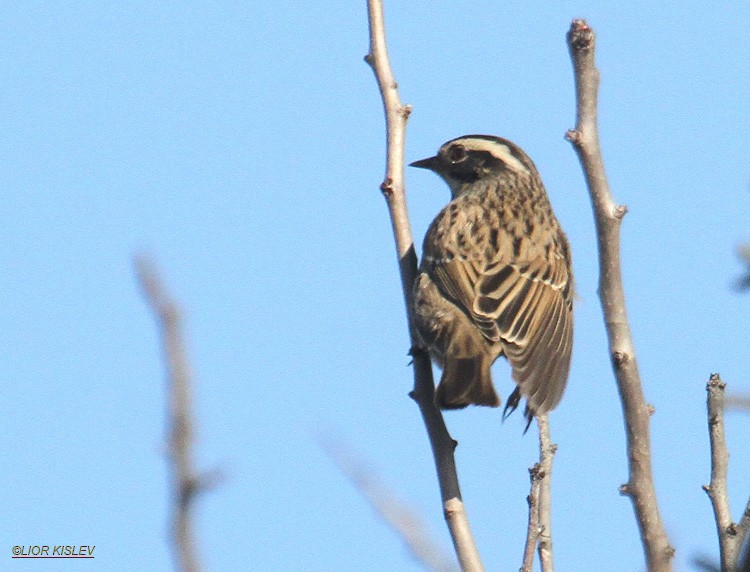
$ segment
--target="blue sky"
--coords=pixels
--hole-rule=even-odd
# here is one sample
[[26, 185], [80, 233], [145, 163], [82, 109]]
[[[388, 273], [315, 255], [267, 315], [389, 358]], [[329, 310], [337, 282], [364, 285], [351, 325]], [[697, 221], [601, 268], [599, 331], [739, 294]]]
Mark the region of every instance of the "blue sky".
[[[365, 2], [15, 2], [0, 6], [1, 129], [0, 287], [1, 471], [4, 476], [0, 546], [8, 570], [12, 545], [96, 544], [96, 563], [68, 561], [60, 569], [169, 570], [163, 368], [155, 326], [134, 280], [131, 259], [137, 251], [153, 254], [184, 311], [195, 384], [198, 463], [225, 474], [223, 486], [201, 498], [196, 515], [201, 554], [207, 570], [420, 570], [315, 442], [317, 430], [340, 436], [423, 514], [438, 542], [448, 545], [430, 451], [417, 407], [406, 396], [412, 384], [404, 310], [386, 207], [377, 187], [383, 178], [384, 124], [374, 77], [362, 60], [368, 46]], [[517, 2], [386, 2], [389, 49], [403, 100], [415, 106], [407, 131], [407, 161], [430, 156], [445, 140], [468, 133], [490, 133], [513, 139], [535, 160], [572, 247], [578, 294], [573, 364], [567, 395], [550, 419], [555, 443], [553, 534], [558, 570], [640, 570], [644, 562], [630, 504], [616, 489], [627, 479], [622, 422], [596, 290], [598, 275], [593, 220], [577, 157], [562, 135], [575, 121], [573, 82], [564, 36], [573, 17], [585, 17], [598, 33], [601, 137], [612, 191], [630, 209], [623, 226], [623, 259], [627, 300], [646, 396], [656, 409], [652, 422], [654, 466], [663, 519], [677, 552], [677, 570], [689, 570], [693, 555], [718, 553], [711, 507], [701, 487], [710, 475], [704, 387], [710, 373], [719, 371], [732, 390], [750, 392], [750, 299], [731, 290], [740, 269], [733, 248], [750, 237], [750, 78], [749, 7], [695, 3], [557, 2], [554, 8]], [[529, 468], [538, 456], [535, 433], [524, 435], [520, 414], [501, 424], [499, 410], [472, 409], [445, 415], [455, 439], [463, 496], [488, 570], [518, 570], [522, 552]], [[448, 199], [448, 188], [430, 172], [407, 171], [408, 203], [418, 247], [430, 221]], [[727, 416], [732, 507], [737, 518], [750, 490], [749, 415]], [[513, 390], [505, 363], [493, 369], [501, 396]], [[25, 563], [25, 569], [54, 569], [45, 562]]]

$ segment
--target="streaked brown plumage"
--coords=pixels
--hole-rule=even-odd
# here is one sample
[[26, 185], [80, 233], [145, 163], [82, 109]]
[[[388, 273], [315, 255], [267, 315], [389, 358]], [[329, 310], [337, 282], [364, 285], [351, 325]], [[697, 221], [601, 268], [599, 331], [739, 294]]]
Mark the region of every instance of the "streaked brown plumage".
[[568, 242], [554, 215], [540, 177], [531, 159], [512, 142], [495, 136], [469, 135], [445, 143], [435, 157], [412, 163], [416, 167], [427, 168], [439, 174], [450, 186], [453, 200], [436, 216], [425, 236], [420, 273], [414, 284], [411, 313], [420, 341], [444, 371], [435, 398], [441, 408], [461, 408], [471, 404], [497, 407], [501, 403], [492, 384], [490, 365], [504, 354], [512, 366], [512, 374], [517, 387], [506, 403], [506, 414], [516, 408], [522, 395], [527, 399], [526, 415], [529, 420], [556, 407], [567, 384], [573, 337], [572, 301], [573, 280]]

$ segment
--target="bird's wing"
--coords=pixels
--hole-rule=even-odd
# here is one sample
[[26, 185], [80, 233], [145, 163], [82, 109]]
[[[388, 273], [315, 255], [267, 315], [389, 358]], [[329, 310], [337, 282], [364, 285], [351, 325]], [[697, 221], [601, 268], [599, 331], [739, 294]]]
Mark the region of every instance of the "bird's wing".
[[530, 410], [541, 414], [555, 407], [561, 398], [567, 381], [572, 347], [573, 330], [572, 309], [572, 284], [567, 261], [562, 255], [554, 253], [550, 256], [538, 256], [527, 262], [498, 263], [483, 274], [477, 283], [476, 296], [472, 310], [481, 322], [492, 320], [497, 326], [504, 350], [513, 370], [513, 376], [523, 395], [527, 397]]
[[473, 320], [490, 342], [500, 342], [513, 370], [513, 376], [533, 412], [542, 413], [552, 409], [560, 400], [567, 380], [572, 346], [573, 327], [572, 316], [572, 286], [566, 259], [561, 255], [544, 256], [540, 250], [535, 250], [539, 255], [528, 261], [509, 261], [507, 257], [499, 256], [482, 268], [482, 261], [459, 256], [435, 266], [432, 273], [438, 287], [458, 304]]

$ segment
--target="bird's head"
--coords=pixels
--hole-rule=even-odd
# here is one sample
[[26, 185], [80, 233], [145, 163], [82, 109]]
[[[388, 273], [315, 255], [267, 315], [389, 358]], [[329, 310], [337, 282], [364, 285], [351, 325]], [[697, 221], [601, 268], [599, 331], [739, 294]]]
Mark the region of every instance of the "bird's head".
[[435, 156], [413, 162], [410, 166], [428, 169], [440, 175], [449, 186], [454, 198], [475, 187], [475, 183], [488, 179], [495, 179], [510, 175], [525, 178], [538, 176], [534, 164], [522, 149], [506, 139], [489, 135], [466, 135], [444, 143]]

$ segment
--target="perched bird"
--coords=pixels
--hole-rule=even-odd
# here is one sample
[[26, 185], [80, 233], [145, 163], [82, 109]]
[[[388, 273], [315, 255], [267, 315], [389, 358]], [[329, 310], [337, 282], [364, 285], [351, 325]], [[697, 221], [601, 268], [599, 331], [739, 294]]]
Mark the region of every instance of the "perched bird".
[[411, 163], [414, 167], [429, 169], [441, 176], [451, 189], [452, 201], [436, 216], [425, 236], [419, 275], [415, 281], [410, 311], [419, 342], [444, 371], [436, 392], [436, 402], [443, 409], [463, 408], [470, 404], [497, 407], [500, 403], [490, 374], [491, 363], [504, 354], [512, 367], [512, 377], [517, 385], [504, 409], [504, 418], [517, 407], [522, 395], [527, 401], [525, 414], [529, 424], [534, 415], [552, 410], [561, 399], [568, 378], [573, 336], [572, 300], [574, 288], [569, 243], [555, 217], [537, 169], [525, 152], [508, 140], [490, 135], [468, 135], [444, 143], [436, 156]]

